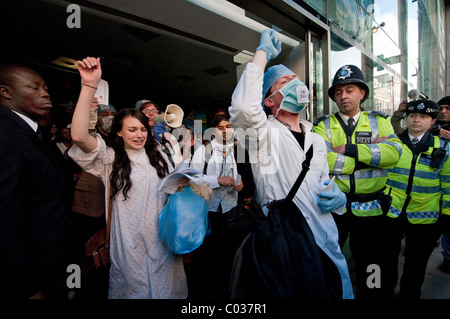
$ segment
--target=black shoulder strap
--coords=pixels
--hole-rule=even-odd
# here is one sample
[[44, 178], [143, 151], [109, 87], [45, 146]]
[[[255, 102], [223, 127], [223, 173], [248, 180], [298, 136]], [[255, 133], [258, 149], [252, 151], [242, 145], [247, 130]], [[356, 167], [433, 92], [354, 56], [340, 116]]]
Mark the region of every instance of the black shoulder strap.
[[209, 142], [208, 141], [205, 145], [205, 161], [203, 169], [203, 174], [206, 175], [206, 173], [209, 161], [212, 155], [212, 144]]
[[312, 158], [313, 154], [313, 146], [311, 145], [306, 154], [306, 157], [302, 164], [302, 170], [299, 176], [290, 191], [286, 198], [287, 201], [292, 201], [296, 194], [304, 178], [305, 178], [306, 174], [310, 167], [310, 162]]

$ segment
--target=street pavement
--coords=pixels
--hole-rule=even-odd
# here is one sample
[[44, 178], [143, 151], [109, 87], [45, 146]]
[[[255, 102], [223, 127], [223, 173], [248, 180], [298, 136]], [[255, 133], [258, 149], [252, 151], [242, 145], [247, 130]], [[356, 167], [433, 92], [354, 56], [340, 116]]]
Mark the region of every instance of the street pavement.
[[[429, 260], [427, 267], [426, 275], [422, 286], [422, 290], [421, 299], [450, 299], [450, 275], [438, 269], [441, 264], [443, 259], [441, 251], [443, 250], [439, 243], [439, 246], [434, 249], [432, 254]], [[404, 260], [403, 249], [404, 246], [402, 246], [402, 252], [399, 259], [399, 280], [401, 275], [403, 267]], [[398, 290], [398, 284], [397, 287]]]
[[[443, 259], [441, 251], [443, 250], [440, 244], [434, 249], [432, 254], [430, 257], [427, 267], [426, 275], [422, 287], [421, 299], [450, 299], [450, 274], [445, 273], [439, 269]], [[350, 256], [351, 256], [347, 241], [342, 250], [347, 260], [351, 277], [354, 284], [354, 264]], [[397, 288], [395, 292], [398, 293], [399, 283], [401, 277], [404, 261], [404, 241], [403, 239], [401, 252], [399, 257], [398, 278]]]

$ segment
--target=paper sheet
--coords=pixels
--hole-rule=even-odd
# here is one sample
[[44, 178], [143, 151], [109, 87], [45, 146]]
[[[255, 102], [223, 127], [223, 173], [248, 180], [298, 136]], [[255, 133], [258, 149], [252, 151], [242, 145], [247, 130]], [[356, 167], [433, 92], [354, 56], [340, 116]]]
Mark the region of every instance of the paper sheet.
[[109, 87], [108, 82], [102, 79], [101, 79], [99, 83], [98, 84], [97, 89], [94, 96], [98, 99], [98, 103], [102, 105], [109, 105]]
[[182, 177], [186, 177], [190, 179], [197, 177], [202, 176], [202, 172], [198, 170], [191, 168], [188, 163], [182, 162], [178, 166], [175, 170], [161, 180], [158, 184], [158, 190], [170, 194], [174, 194], [177, 189], [179, 185], [179, 179]]

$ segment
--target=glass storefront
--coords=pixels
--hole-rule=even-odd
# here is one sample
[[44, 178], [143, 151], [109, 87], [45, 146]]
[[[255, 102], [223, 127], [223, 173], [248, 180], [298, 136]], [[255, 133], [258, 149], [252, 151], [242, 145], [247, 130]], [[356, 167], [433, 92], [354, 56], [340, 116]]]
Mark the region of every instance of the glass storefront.
[[[444, 95], [445, 79], [445, 8], [443, 0], [428, 1], [422, 0], [400, 0], [396, 1], [384, 0], [344, 0], [328, 1], [306, 0], [306, 4], [327, 20], [331, 30], [330, 76], [332, 77], [339, 67], [346, 64], [354, 64], [362, 69], [371, 90], [370, 98], [363, 104], [366, 110], [374, 109], [390, 114], [397, 109], [399, 103], [403, 100], [408, 98], [408, 92], [414, 89], [418, 89], [426, 96], [437, 101]], [[331, 112], [337, 111], [337, 107], [333, 102]]]

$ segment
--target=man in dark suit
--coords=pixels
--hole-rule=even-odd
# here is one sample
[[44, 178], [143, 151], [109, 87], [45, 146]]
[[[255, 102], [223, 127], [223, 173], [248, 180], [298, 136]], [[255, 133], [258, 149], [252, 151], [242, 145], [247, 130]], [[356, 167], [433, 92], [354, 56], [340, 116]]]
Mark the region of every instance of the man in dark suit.
[[54, 155], [44, 140], [39, 137], [38, 122], [48, 116], [52, 106], [47, 86], [41, 76], [33, 70], [20, 65], [2, 65], [0, 69], [0, 298], [67, 298], [67, 270], [71, 236], [68, 227], [69, 213], [63, 179]]

